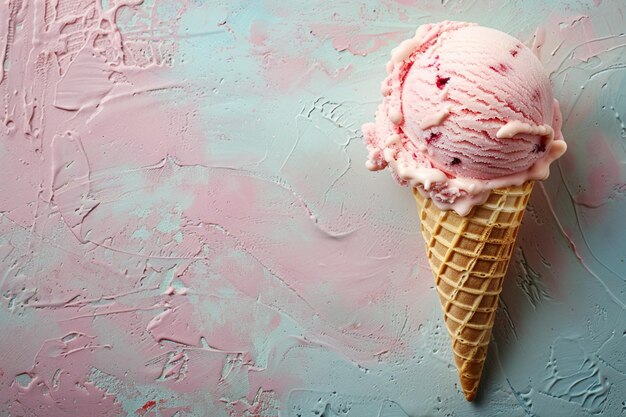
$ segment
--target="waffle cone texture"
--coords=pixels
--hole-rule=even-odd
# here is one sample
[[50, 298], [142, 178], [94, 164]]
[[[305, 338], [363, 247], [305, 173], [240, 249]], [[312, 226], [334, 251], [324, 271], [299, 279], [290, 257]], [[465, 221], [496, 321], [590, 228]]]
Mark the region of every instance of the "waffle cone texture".
[[460, 216], [453, 211], [444, 211], [437, 208], [429, 198], [424, 198], [418, 191], [414, 190], [429, 262], [434, 275], [437, 290], [444, 314], [444, 320], [451, 339], [453, 353], [463, 391], [467, 400], [472, 401], [476, 395], [486, 357], [502, 286], [525, 209], [535, 181], [528, 181], [522, 185], [493, 190], [484, 204], [473, 208], [467, 216]]

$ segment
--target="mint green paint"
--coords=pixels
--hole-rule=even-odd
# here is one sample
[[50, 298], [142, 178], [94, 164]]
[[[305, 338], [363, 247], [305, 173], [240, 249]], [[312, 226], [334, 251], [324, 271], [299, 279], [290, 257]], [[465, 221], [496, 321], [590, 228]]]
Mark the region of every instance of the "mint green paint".
[[144, 226], [142, 226], [134, 232], [131, 236], [131, 238], [134, 238], [143, 240], [147, 240], [153, 234]]

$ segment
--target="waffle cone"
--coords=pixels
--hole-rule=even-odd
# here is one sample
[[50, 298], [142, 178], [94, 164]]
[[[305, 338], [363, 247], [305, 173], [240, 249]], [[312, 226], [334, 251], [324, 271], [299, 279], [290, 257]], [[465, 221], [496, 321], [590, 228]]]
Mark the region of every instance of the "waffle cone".
[[420, 216], [422, 233], [426, 244], [428, 259], [434, 275], [447, 329], [451, 338], [453, 352], [463, 391], [468, 401], [472, 401], [475, 397], [485, 361], [501, 290], [522, 218], [535, 181], [528, 181], [522, 185], [493, 190], [484, 205], [474, 207], [467, 216], [461, 217], [453, 211], [444, 211], [437, 208], [429, 198], [424, 198], [416, 189], [414, 193]]

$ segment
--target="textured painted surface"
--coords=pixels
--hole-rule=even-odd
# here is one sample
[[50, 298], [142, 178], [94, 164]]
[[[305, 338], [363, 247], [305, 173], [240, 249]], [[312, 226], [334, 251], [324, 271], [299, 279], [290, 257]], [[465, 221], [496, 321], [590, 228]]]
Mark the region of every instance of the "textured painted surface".
[[[568, 2], [458, 1], [314, 2], [305, 8], [271, 1], [248, 3], [188, 1], [3, 0], [0, 10], [0, 132], [0, 415], [21, 416], [347, 416], [352, 417], [461, 416], [574, 416], [626, 414], [626, 224], [626, 151], [625, 6], [622, 1]], [[562, 109], [569, 152], [557, 163], [549, 180], [535, 190], [508, 276], [478, 402], [467, 404], [456, 385], [457, 377], [419, 232], [413, 197], [387, 176], [366, 171], [360, 126], [374, 115], [389, 50], [422, 23], [446, 18], [473, 21], [507, 32], [535, 46], [549, 71]]]

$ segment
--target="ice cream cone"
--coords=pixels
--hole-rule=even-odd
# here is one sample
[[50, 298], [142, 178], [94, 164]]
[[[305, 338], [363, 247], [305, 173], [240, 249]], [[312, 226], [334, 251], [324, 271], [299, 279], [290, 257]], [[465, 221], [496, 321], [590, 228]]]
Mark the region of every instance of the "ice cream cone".
[[501, 289], [515, 243], [519, 227], [535, 181], [528, 181], [522, 185], [493, 190], [484, 204], [473, 208], [467, 216], [460, 216], [453, 211], [445, 211], [438, 209], [430, 198], [424, 198], [419, 191], [414, 190], [420, 216], [422, 233], [426, 244], [429, 262], [434, 275], [437, 289], [444, 314], [445, 323], [451, 338], [453, 352], [463, 391], [468, 401], [472, 401], [475, 397], [485, 361]]

